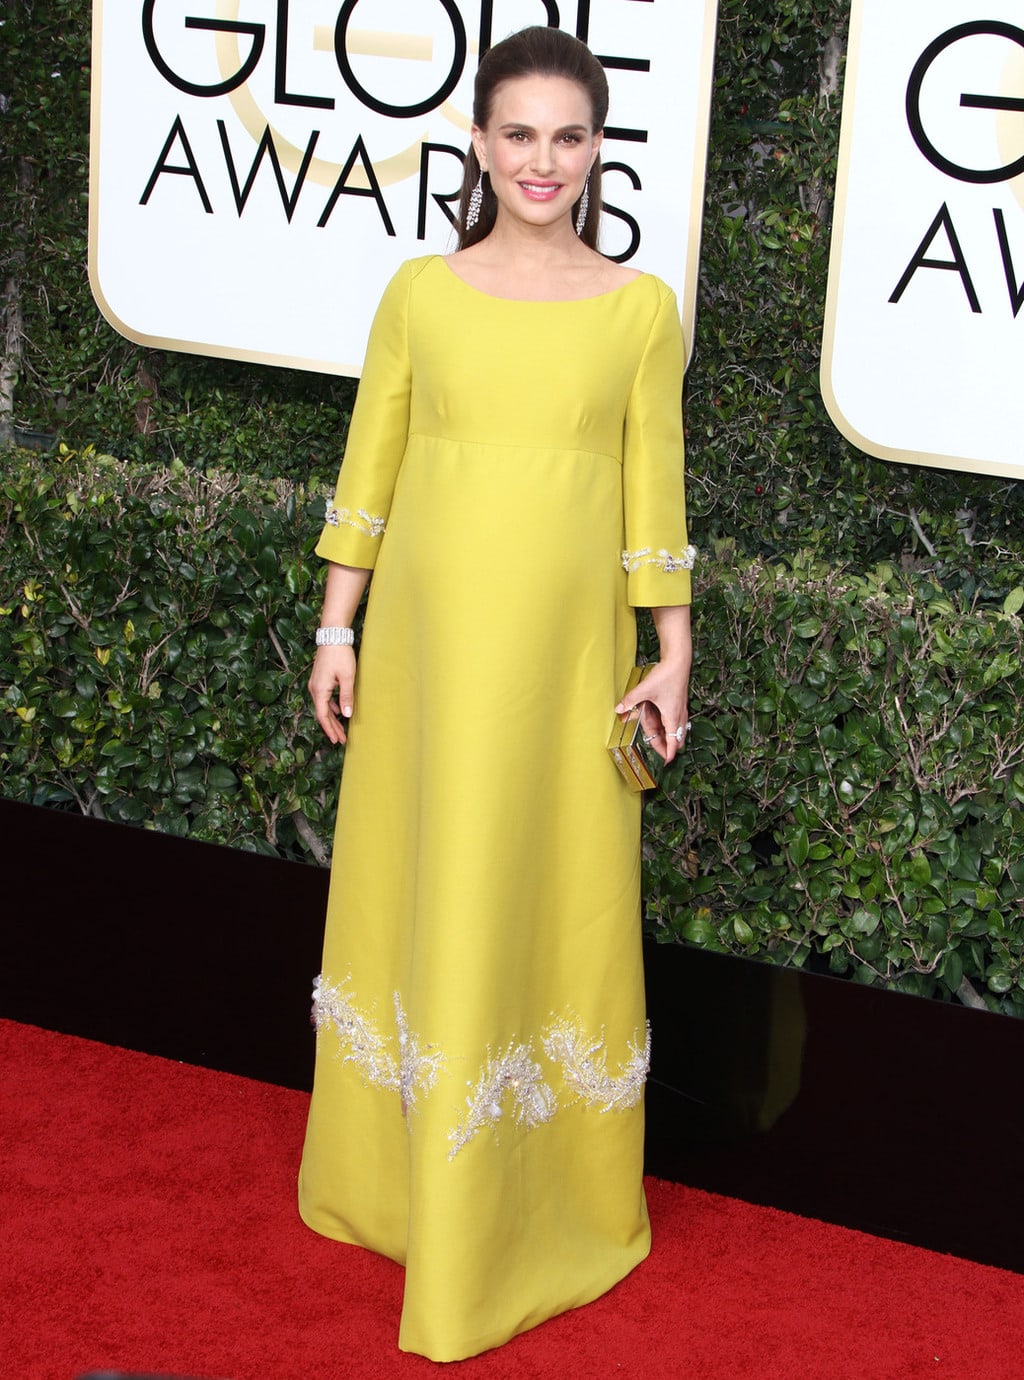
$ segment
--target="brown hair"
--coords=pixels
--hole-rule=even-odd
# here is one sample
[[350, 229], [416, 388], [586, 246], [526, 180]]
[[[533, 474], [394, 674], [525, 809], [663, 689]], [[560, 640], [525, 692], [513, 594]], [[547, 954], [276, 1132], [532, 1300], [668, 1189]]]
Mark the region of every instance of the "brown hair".
[[[599, 61], [584, 43], [556, 27], [532, 26], [515, 33], [490, 49], [481, 60], [476, 74], [474, 90], [473, 122], [485, 130], [490, 119], [496, 90], [503, 82], [531, 75], [557, 76], [573, 81], [587, 93], [592, 112], [594, 133], [604, 128], [609, 100], [607, 79]], [[470, 196], [482, 172], [472, 144], [466, 156], [458, 217], [460, 250], [485, 238], [493, 228], [497, 214], [497, 202], [487, 174], [483, 174], [483, 199], [477, 224], [467, 230], [466, 219]], [[588, 215], [581, 238], [590, 248], [597, 249], [601, 202], [601, 165], [598, 157], [590, 174]], [[578, 200], [571, 211], [575, 220], [579, 206]]]

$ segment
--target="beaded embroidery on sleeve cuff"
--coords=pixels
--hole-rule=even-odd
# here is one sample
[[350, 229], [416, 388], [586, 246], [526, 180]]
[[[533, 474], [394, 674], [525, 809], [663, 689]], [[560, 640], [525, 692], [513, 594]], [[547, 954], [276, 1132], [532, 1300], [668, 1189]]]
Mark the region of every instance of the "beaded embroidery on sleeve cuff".
[[693, 570], [698, 552], [691, 543], [677, 556], [672, 555], [668, 550], [662, 549], [655, 552], [650, 548], [644, 548], [634, 552], [622, 551], [622, 567], [628, 574], [645, 567], [657, 567], [667, 574], [676, 573], [683, 570]]
[[373, 515], [360, 508], [354, 515], [348, 508], [336, 508], [332, 501], [327, 501], [325, 518], [326, 524], [334, 527], [349, 526], [372, 538], [377, 538], [385, 533], [385, 518]]

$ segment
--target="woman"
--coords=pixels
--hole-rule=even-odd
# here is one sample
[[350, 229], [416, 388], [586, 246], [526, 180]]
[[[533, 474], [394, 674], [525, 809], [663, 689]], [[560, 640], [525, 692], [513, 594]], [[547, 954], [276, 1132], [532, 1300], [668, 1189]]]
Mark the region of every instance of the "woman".
[[[407, 1265], [400, 1347], [443, 1361], [470, 1356], [606, 1291], [649, 1252], [649, 1229], [642, 1188], [643, 1086], [647, 1065], [639, 915], [639, 799], [626, 789], [605, 747], [614, 718], [641, 709], [647, 738], [671, 762], [684, 735], [690, 654], [689, 566], [682, 487], [682, 340], [675, 298], [661, 281], [607, 261], [596, 250], [607, 83], [586, 46], [555, 29], [529, 28], [491, 49], [479, 66], [457, 254], [406, 263], [389, 285], [374, 323], [342, 472], [318, 551], [331, 563], [310, 691], [326, 737], [346, 748], [322, 974], [317, 983], [318, 1065], [300, 1181], [300, 1212], [315, 1231], [383, 1253]], [[652, 607], [662, 655], [639, 691], [621, 698], [635, 655], [635, 605]], [[373, 568], [357, 681], [349, 629]]]

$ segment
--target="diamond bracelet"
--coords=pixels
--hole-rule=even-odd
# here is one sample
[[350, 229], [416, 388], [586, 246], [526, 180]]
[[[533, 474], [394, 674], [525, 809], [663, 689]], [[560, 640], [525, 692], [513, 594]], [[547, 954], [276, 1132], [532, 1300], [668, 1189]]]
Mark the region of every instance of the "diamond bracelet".
[[348, 627], [327, 626], [318, 628], [315, 636], [316, 646], [354, 646], [354, 632], [352, 628]]

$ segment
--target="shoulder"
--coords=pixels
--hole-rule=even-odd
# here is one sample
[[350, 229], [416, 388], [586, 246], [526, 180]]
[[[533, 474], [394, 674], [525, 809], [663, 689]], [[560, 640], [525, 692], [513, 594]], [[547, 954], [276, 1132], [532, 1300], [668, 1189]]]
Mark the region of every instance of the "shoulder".
[[613, 288], [625, 285], [641, 277], [647, 276], [642, 269], [618, 263], [594, 251], [595, 257], [602, 265], [609, 286]]
[[383, 295], [386, 297], [408, 292], [413, 284], [431, 265], [441, 261], [439, 255], [426, 255], [403, 261], [388, 282]]
[[442, 256], [435, 254], [430, 254], [408, 260], [402, 265], [402, 269], [406, 272], [410, 280], [415, 280], [425, 271], [443, 262]]
[[664, 280], [649, 272], [640, 272], [638, 276], [637, 296], [642, 296], [648, 305], [658, 312], [672, 310], [679, 314], [676, 295], [674, 291]]
[[666, 377], [682, 376], [685, 369], [685, 342], [680, 310], [674, 289], [656, 275], [644, 273], [626, 295], [631, 305], [633, 334], [640, 362], [647, 369], [663, 370]]
[[656, 343], [669, 343], [682, 338], [681, 314], [674, 290], [657, 275], [644, 272], [637, 276], [631, 284], [608, 300], [620, 303], [620, 309], [626, 312], [625, 319], [629, 320], [636, 340], [645, 349], [649, 349]]
[[683, 327], [680, 306], [675, 292], [671, 286], [654, 274], [645, 273], [633, 290], [635, 299], [641, 305], [641, 313], [646, 323], [646, 332], [649, 346], [655, 341], [671, 344], [672, 348], [683, 345]]
[[433, 263], [439, 262], [438, 256], [430, 255], [404, 261], [391, 276], [383, 290], [377, 308], [377, 318], [383, 320], [399, 317], [405, 317], [411, 308], [417, 281]]
[[409, 286], [431, 269], [444, 262], [441, 255], [431, 254], [417, 257], [404, 261], [396, 272], [392, 281], [400, 281]]

